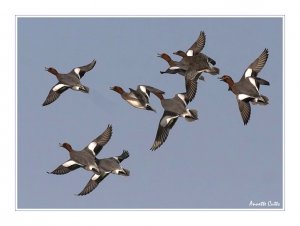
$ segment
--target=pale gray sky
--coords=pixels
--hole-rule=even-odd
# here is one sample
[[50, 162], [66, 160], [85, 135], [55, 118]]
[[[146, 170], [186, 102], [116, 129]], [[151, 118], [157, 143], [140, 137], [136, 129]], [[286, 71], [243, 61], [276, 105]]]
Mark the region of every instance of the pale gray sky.
[[[182, 209], [223, 208], [248, 208], [251, 201], [259, 202], [268, 201], [283, 203], [282, 179], [283, 133], [283, 72], [282, 60], [283, 50], [283, 23], [281, 18], [263, 18], [76, 18], [18, 18], [17, 28], [18, 92], [17, 208], [23, 209], [74, 208], [86, 209], [127, 208], [178, 208]], [[184, 90], [184, 79], [178, 75], [162, 75], [158, 72], [167, 68], [166, 62], [156, 57], [157, 53], [166, 52], [176, 59], [172, 52], [181, 49], [185, 50], [195, 41], [202, 29], [206, 34], [206, 44], [203, 52], [216, 60], [222, 74], [228, 74], [238, 81], [246, 68], [265, 48], [269, 49], [270, 56], [259, 76], [270, 82], [270, 86], [261, 87], [261, 93], [269, 97], [271, 103], [266, 106], [253, 106], [251, 118], [247, 126], [243, 125], [234, 95], [227, 91], [227, 85], [209, 74], [204, 74], [206, 82], [199, 82], [195, 100], [189, 104], [189, 108], [198, 109], [199, 120], [191, 123], [180, 118], [170, 133], [166, 142], [155, 152], [150, 151], [163, 110], [156, 96], [151, 96], [150, 101], [157, 113], [135, 109], [123, 101], [118, 94], [108, 89], [113, 85], [119, 85], [127, 91], [129, 87], [134, 88], [139, 84], [150, 85], [166, 91], [166, 98]], [[91, 177], [91, 173], [80, 169], [63, 176], [50, 175], [45, 172], [52, 170], [68, 159], [68, 153], [57, 145], [61, 142], [70, 142], [76, 150], [80, 150], [102, 132], [110, 123], [113, 127], [113, 135], [110, 141], [99, 154], [99, 158], [119, 155], [124, 148], [129, 151], [130, 157], [121, 164], [132, 171], [130, 177], [110, 175], [89, 195], [82, 197], [73, 196], [79, 193]], [[67, 90], [57, 101], [46, 107], [41, 106], [52, 86], [57, 82], [56, 78], [45, 71], [44, 67], [53, 66], [61, 72], [69, 72], [72, 68], [89, 63], [94, 59], [98, 60], [95, 68], [84, 76], [82, 83], [90, 88], [89, 94]]]

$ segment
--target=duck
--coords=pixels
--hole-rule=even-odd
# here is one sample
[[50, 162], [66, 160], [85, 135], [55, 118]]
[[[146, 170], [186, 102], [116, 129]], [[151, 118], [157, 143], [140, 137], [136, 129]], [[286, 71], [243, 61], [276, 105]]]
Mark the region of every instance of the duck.
[[200, 33], [197, 39], [192, 45], [186, 52], [179, 50], [173, 53], [175, 55], [182, 57], [182, 60], [181, 60], [179, 65], [178, 64], [175, 66], [179, 66], [180, 69], [182, 69], [186, 71], [190, 69], [196, 70], [200, 72], [205, 72], [209, 73], [213, 75], [219, 74], [220, 69], [216, 67], [212, 67], [216, 64], [216, 61], [206, 55], [200, 52], [203, 50], [206, 42], [206, 36], [204, 31], [200, 31]]
[[[164, 73], [171, 74], [178, 74], [184, 76], [186, 75], [186, 70], [180, 68], [181, 62], [174, 61], [167, 53], [160, 53], [162, 54], [158, 54], [157, 56], [163, 59], [169, 64], [169, 68], [168, 69], [164, 71], [160, 71], [161, 74], [166, 74]], [[205, 81], [204, 77], [203, 76], [199, 76], [199, 80]]]
[[161, 104], [164, 109], [164, 112], [159, 122], [159, 123], [156, 135], [155, 140], [150, 150], [154, 151], [156, 150], [166, 141], [170, 131], [172, 129], [176, 122], [179, 117], [181, 117], [185, 118], [188, 122], [192, 122], [193, 121], [198, 120], [198, 111], [194, 109], [189, 109], [188, 110], [187, 105], [189, 102], [188, 96], [184, 93], [178, 93], [172, 98], [168, 99], [164, 99], [163, 95], [161, 94], [156, 94], [161, 101]]
[[259, 93], [260, 85], [271, 85], [268, 81], [261, 78], [257, 77], [259, 73], [265, 65], [267, 61], [269, 53], [268, 54], [268, 49], [264, 49], [260, 56], [253, 61], [246, 69], [242, 77], [238, 82], [234, 82], [231, 76], [227, 75], [223, 75], [219, 80], [228, 84], [228, 90], [235, 94], [238, 103], [239, 109], [244, 125], [247, 125], [250, 119], [251, 113], [251, 109], [250, 102], [253, 104], [267, 105], [269, 102], [269, 98]]
[[129, 157], [129, 152], [123, 149], [123, 153], [121, 155], [113, 157], [101, 159], [96, 159], [98, 166], [100, 172], [95, 172], [81, 192], [76, 195], [81, 196], [83, 196], [88, 194], [94, 190], [99, 184], [102, 181], [110, 174], [112, 173], [113, 174], [125, 176], [129, 176], [131, 172], [127, 169], [123, 168], [120, 164], [121, 162]]
[[45, 106], [50, 104], [59, 98], [60, 95], [68, 89], [71, 88], [71, 89], [76, 91], [80, 91], [84, 93], [89, 93], [89, 88], [86, 86], [81, 84], [80, 80], [85, 74], [87, 72], [93, 69], [96, 63], [96, 60], [93, 60], [92, 62], [84, 66], [77, 67], [72, 69], [68, 74], [62, 74], [57, 71], [54, 67], [45, 68], [45, 70], [54, 75], [55, 75], [58, 81], [50, 90], [42, 106]]
[[46, 172], [49, 174], [63, 175], [75, 170], [81, 167], [89, 171], [98, 172], [100, 172], [100, 170], [97, 163], [95, 158], [102, 149], [109, 141], [112, 135], [112, 126], [110, 123], [105, 130], [96, 138], [86, 146], [83, 150], [79, 151], [75, 151], [70, 144], [65, 142], [66, 143], [59, 144], [59, 146], [64, 148], [69, 152], [70, 158], [70, 159], [60, 165], [55, 169], [51, 172]]
[[148, 110], [156, 112], [156, 110], [150, 106], [149, 101], [150, 93], [157, 94], [164, 94], [165, 92], [151, 86], [143, 85], [138, 85], [136, 89], [136, 90], [129, 88], [130, 92], [125, 92], [122, 87], [118, 86], [116, 86], [110, 87], [110, 89], [120, 94], [122, 98], [132, 106], [136, 108], [141, 109]]
[[180, 64], [177, 64], [177, 69], [182, 69], [186, 71], [191, 70], [197, 70], [199, 74], [200, 73], [204, 72], [208, 73], [212, 75], [216, 75], [220, 73], [220, 69], [214, 66], [216, 63], [216, 61], [202, 53], [198, 53], [197, 55], [189, 56], [184, 52], [181, 50], [179, 50], [175, 52], [172, 54], [182, 57]]

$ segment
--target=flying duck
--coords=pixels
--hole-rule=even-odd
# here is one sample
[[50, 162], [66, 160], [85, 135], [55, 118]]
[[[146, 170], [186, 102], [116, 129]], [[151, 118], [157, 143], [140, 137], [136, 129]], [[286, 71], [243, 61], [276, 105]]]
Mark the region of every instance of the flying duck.
[[70, 88], [73, 90], [82, 92], [87, 93], [89, 92], [89, 88], [81, 84], [80, 80], [84, 75], [87, 72], [93, 69], [96, 63], [96, 60], [93, 60], [92, 62], [87, 65], [79, 67], [74, 68], [67, 74], [62, 74], [58, 72], [55, 68], [51, 67], [47, 68], [46, 66], [45, 70], [54, 75], [55, 75], [58, 80], [58, 83], [53, 86], [49, 92], [49, 93], [46, 99], [43, 104], [43, 106], [49, 105], [50, 104], [56, 100], [63, 92]]
[[153, 111], [156, 112], [155, 109], [152, 108], [149, 103], [150, 92], [154, 94], [164, 94], [164, 91], [162, 91], [158, 89], [151, 86], [143, 85], [138, 85], [136, 90], [129, 88], [130, 92], [125, 92], [121, 87], [117, 86], [110, 87], [110, 89], [120, 94], [122, 98], [132, 106], [136, 108]]
[[96, 156], [108, 142], [110, 139], [112, 135], [112, 126], [110, 125], [109, 124], [105, 131], [96, 138], [86, 146], [83, 150], [79, 151], [75, 151], [70, 144], [66, 143], [60, 144], [60, 146], [64, 148], [68, 151], [69, 151], [70, 159], [65, 162], [59, 166], [54, 170], [51, 172], [47, 172], [50, 174], [54, 174], [59, 175], [66, 174], [81, 167], [94, 172], [99, 172], [98, 164], [96, 162], [95, 158]]
[[262, 70], [268, 58], [268, 49], [264, 49], [260, 56], [256, 59], [248, 66], [243, 75], [239, 81], [235, 83], [229, 75], [225, 75], [218, 79], [227, 83], [228, 85], [228, 90], [232, 91], [236, 96], [236, 97], [241, 115], [244, 125], [248, 123], [251, 113], [251, 108], [250, 103], [255, 104], [267, 105], [269, 100], [267, 96], [261, 95], [259, 92], [260, 85], [269, 85], [269, 82], [261, 78], [257, 77], [258, 73]]
[[186, 94], [187, 93], [178, 93], [172, 98], [168, 99], [164, 99], [163, 95], [162, 94], [158, 94], [156, 95], [160, 98], [162, 107], [164, 108], [164, 112], [160, 120], [157, 131], [154, 143], [150, 149], [151, 150], [153, 151], [159, 148], [166, 140], [168, 136], [169, 132], [173, 127], [177, 121], [178, 117], [184, 117], [188, 122], [194, 121], [198, 119], [198, 114], [197, 110], [193, 109], [187, 109], [186, 107], [189, 102], [188, 98]]
[[129, 152], [124, 150], [122, 154], [119, 156], [102, 159], [96, 159], [97, 164], [99, 169], [99, 172], [95, 173], [90, 179], [84, 188], [78, 195], [79, 196], [87, 195], [95, 189], [103, 179], [107, 177], [111, 173], [124, 176], [129, 176], [131, 172], [127, 169], [123, 168], [120, 164], [123, 160], [129, 157]]

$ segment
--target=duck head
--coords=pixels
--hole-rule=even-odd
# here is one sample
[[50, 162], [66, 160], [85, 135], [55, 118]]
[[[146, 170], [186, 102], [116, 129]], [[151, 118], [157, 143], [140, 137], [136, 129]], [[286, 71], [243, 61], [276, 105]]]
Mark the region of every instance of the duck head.
[[232, 90], [231, 87], [233, 86], [234, 82], [232, 78], [228, 75], [224, 75], [221, 77], [219, 77], [219, 80], [227, 83], [228, 85], [228, 91]]
[[157, 57], [159, 57], [163, 59], [168, 62], [171, 62], [172, 61], [171, 57], [167, 54], [165, 53], [161, 53], [163, 54], [157, 54]]
[[114, 87], [110, 87], [110, 90], [112, 90], [120, 94], [126, 93], [125, 92], [121, 87], [117, 86], [112, 86]]
[[180, 50], [175, 52], [172, 54], [177, 55], [182, 57], [186, 57], [187, 56], [186, 53]]
[[60, 142], [59, 146], [64, 148], [70, 152], [73, 151], [72, 147], [69, 143], [65, 143], [61, 144]]
[[58, 71], [54, 68], [52, 67], [48, 67], [50, 68], [45, 67], [45, 70], [52, 74], [57, 76], [58, 75]]

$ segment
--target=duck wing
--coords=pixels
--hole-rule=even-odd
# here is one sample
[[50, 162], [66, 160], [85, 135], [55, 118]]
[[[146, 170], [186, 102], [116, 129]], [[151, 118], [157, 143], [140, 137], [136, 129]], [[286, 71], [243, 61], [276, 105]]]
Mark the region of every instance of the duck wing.
[[[94, 174], [88, 182], [84, 188], [78, 195], [79, 196], [87, 195], [88, 194], [94, 190], [99, 184], [99, 183], [107, 177], [110, 173], [104, 172], [103, 171], [100, 175], [98, 174]], [[125, 150], [124, 150], [120, 156], [118, 156], [114, 157], [116, 161], [117, 161], [120, 163], [124, 160], [128, 158], [129, 156], [129, 152]], [[100, 160], [98, 159], [96, 159], [97, 163], [99, 167], [100, 169], [101, 167]]]
[[[257, 58], [248, 66], [243, 75], [241, 79], [241, 80], [244, 79], [251, 77], [256, 78], [258, 74], [262, 69], [266, 63], [269, 55], [268, 50], [269, 49], [264, 49], [263, 51], [258, 58]], [[270, 83], [265, 80], [264, 81], [268, 83]]]
[[48, 105], [50, 104], [56, 100], [57, 99], [58, 99], [61, 94], [69, 88], [70, 87], [66, 85], [59, 82], [57, 84], [52, 87], [48, 94], [48, 95], [45, 100], [43, 104], [41, 105], [44, 106]]
[[103, 173], [99, 175], [98, 174], [94, 174], [88, 182], [82, 191], [78, 194], [76, 195], [81, 196], [86, 195], [93, 191], [99, 184], [99, 183], [109, 175], [109, 173]]
[[70, 73], [71, 74], [76, 74], [77, 77], [78, 75], [80, 80], [85, 74], [87, 72], [93, 69], [96, 63], [96, 62], [95, 58], [92, 62], [86, 65], [74, 68], [72, 70]]
[[200, 73], [195, 70], [188, 70], [186, 73], [185, 77], [185, 81], [186, 91], [185, 96], [186, 104], [187, 104], [193, 100], [197, 92], [197, 86], [198, 80], [202, 73], [201, 71]]
[[81, 165], [74, 161], [70, 159], [69, 160], [59, 166], [54, 170], [51, 172], [47, 172], [48, 174], [52, 174], [61, 175], [66, 174], [77, 169], [81, 167]]
[[238, 104], [240, 113], [244, 124], [245, 125], [247, 124], [250, 118], [251, 112], [251, 107], [249, 101], [241, 100], [239, 100], [237, 99]]
[[165, 94], [165, 92], [161, 90], [151, 86], [145, 85], [139, 85], [137, 86], [137, 90], [140, 94], [141, 93], [148, 98], [150, 97], [150, 93], [152, 93], [156, 95], [159, 94]]
[[168, 136], [170, 130], [172, 129], [176, 122], [178, 118], [178, 115], [168, 111], [165, 111], [163, 115], [160, 120], [157, 132], [154, 143], [150, 149], [151, 150], [153, 151], [159, 148], [166, 140]]
[[204, 32], [205, 31], [201, 31], [197, 39], [190, 48], [189, 48], [187, 52], [186, 51], [187, 56], [192, 56], [196, 55], [202, 51], [205, 45], [206, 40], [206, 36]]
[[95, 156], [97, 156], [102, 149], [108, 142], [110, 139], [112, 135], [112, 125], [109, 124], [103, 133], [102, 133], [85, 147], [83, 150], [90, 151]]

